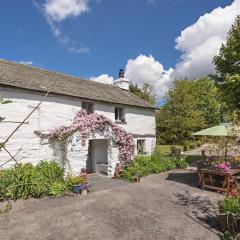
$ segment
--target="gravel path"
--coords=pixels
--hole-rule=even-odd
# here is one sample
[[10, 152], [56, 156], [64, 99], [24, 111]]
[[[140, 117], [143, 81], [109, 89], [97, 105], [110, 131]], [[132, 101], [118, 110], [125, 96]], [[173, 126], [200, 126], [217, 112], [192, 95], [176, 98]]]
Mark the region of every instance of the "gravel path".
[[212, 240], [219, 239], [218, 224], [216, 220], [217, 207], [217, 201], [222, 198], [222, 195], [206, 191], [202, 191], [194, 186], [197, 181], [193, 173], [183, 170], [177, 170], [166, 173], [149, 176], [143, 179], [141, 183], [129, 184], [118, 186], [105, 190], [94, 192], [85, 196], [77, 196], [54, 198], [21, 200], [14, 203], [13, 210], [9, 213], [0, 215], [0, 239], [32, 240], [49, 239], [53, 240], [58, 239], [85, 240], [126, 240], [184, 240], [205, 239]]

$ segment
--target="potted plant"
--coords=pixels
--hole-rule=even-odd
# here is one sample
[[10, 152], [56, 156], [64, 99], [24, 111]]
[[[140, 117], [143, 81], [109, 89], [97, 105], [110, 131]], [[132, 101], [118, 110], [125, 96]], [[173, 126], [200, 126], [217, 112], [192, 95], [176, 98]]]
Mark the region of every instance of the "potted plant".
[[70, 181], [71, 181], [72, 188], [72, 192], [76, 194], [79, 194], [81, 190], [81, 187], [84, 182], [84, 179], [80, 176], [76, 176], [78, 177], [71, 177]]
[[88, 191], [90, 187], [91, 186], [87, 183], [82, 183], [80, 187], [81, 191], [82, 196], [83, 195], [87, 195]]
[[133, 177], [134, 181], [136, 182], [140, 182], [141, 176], [141, 174], [139, 173], [135, 173]]
[[240, 233], [240, 197], [237, 192], [238, 191], [233, 191], [230, 196], [231, 197], [227, 197], [219, 203], [219, 208], [220, 212], [219, 219], [222, 226], [222, 230], [225, 231], [227, 231], [234, 235], [238, 235], [236, 234]]

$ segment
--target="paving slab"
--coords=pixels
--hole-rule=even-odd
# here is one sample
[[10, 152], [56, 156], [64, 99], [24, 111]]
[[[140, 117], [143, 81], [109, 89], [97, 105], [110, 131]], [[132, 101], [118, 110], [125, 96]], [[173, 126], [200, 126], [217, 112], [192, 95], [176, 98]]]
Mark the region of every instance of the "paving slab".
[[126, 185], [131, 184], [130, 182], [118, 179], [116, 179], [108, 178], [107, 176], [99, 174], [92, 174], [88, 175], [88, 180], [91, 185], [91, 187], [92, 191], [96, 192], [114, 188], [117, 187], [125, 186]]

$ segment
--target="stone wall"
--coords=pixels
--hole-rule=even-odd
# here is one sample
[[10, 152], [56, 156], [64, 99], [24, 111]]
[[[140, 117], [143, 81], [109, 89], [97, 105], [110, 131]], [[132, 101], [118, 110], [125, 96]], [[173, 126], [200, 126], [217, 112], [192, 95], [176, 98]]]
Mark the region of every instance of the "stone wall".
[[[82, 104], [81, 100], [77, 98], [52, 94], [44, 101], [40, 107], [28, 120], [11, 139], [6, 146], [9, 151], [14, 155], [19, 151], [16, 157], [17, 160], [24, 163], [29, 162], [36, 164], [41, 160], [49, 161], [55, 159], [62, 162], [62, 157], [59, 151], [62, 146], [47, 140], [40, 140], [34, 133], [35, 130], [48, 131], [56, 127], [71, 124], [75, 114], [81, 109]], [[0, 115], [7, 117], [0, 125], [0, 142], [4, 141], [12, 131], [41, 100], [43, 93], [13, 88], [0, 87], [0, 96], [13, 101], [12, 103], [0, 106]], [[124, 108], [126, 115], [126, 124], [120, 125], [132, 134], [142, 135], [135, 138], [142, 138], [146, 139], [146, 151], [150, 154], [155, 144], [155, 114], [153, 110], [125, 106]], [[85, 166], [86, 158], [88, 151], [88, 146], [82, 149], [75, 138], [68, 140], [72, 143], [65, 143], [68, 145], [67, 154], [70, 165], [66, 168], [76, 171]], [[94, 112], [102, 114], [114, 121], [115, 121], [114, 109], [116, 105], [107, 103], [94, 102]], [[108, 155], [110, 164], [108, 170], [110, 175], [114, 172], [114, 168], [118, 158], [118, 148], [111, 141], [109, 142]], [[10, 159], [9, 155], [4, 151], [0, 151], [0, 164]], [[3, 167], [9, 167], [14, 163], [13, 161]]]

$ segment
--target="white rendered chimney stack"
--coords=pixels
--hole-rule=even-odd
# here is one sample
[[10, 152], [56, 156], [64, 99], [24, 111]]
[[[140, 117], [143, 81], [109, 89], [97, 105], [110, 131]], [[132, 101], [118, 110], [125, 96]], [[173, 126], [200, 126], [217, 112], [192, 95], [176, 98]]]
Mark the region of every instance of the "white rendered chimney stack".
[[114, 86], [118, 86], [120, 88], [124, 90], [129, 90], [129, 80], [124, 77], [124, 71], [125, 70], [121, 69], [119, 71], [119, 77], [118, 79], [114, 81]]

